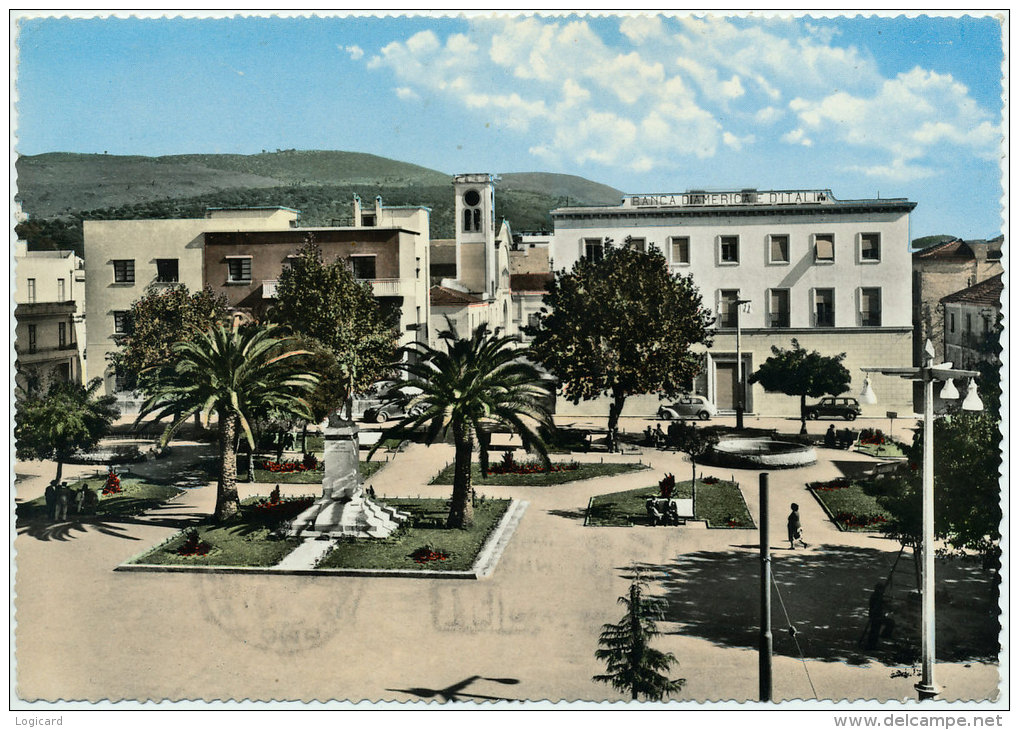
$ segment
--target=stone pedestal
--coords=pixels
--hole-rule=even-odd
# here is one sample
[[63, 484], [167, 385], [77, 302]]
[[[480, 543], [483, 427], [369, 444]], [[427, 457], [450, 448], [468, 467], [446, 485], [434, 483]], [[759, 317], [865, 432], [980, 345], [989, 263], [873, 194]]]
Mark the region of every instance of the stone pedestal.
[[359, 468], [358, 427], [353, 422], [342, 420], [338, 414], [332, 414], [324, 430], [324, 474], [322, 496], [294, 520], [289, 535], [303, 538], [376, 537], [380, 538], [389, 536], [408, 516], [370, 499], [362, 486]]

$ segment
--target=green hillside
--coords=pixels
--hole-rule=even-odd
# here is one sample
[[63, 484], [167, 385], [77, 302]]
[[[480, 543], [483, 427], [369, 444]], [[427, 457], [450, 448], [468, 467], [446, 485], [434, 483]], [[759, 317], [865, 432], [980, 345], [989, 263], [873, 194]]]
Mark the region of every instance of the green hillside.
[[[450, 174], [368, 154], [351, 152], [286, 150], [252, 155], [212, 155], [200, 154], [153, 157], [57, 153], [23, 157], [17, 159], [18, 191], [16, 198], [30, 218], [17, 226], [17, 233], [35, 249], [70, 248], [82, 252], [81, 220], [99, 220], [202, 217], [207, 207], [282, 206], [299, 209], [303, 226], [350, 225], [353, 194], [369, 203], [379, 194], [386, 205], [421, 205], [431, 208], [431, 237], [453, 238], [453, 200]], [[547, 173], [509, 173], [502, 176], [497, 187], [497, 216], [510, 222], [513, 230], [550, 229], [549, 210], [570, 203], [604, 204], [619, 203], [620, 191], [576, 176]]]

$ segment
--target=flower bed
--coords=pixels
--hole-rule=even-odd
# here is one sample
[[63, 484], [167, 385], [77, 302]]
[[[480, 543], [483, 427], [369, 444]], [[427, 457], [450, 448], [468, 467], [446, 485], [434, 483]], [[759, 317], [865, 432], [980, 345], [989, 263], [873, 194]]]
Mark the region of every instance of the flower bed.
[[412, 552], [409, 557], [419, 564], [425, 564], [431, 562], [448, 560], [449, 556], [447, 553], [433, 550], [432, 548], [426, 545]]
[[[697, 490], [695, 496], [690, 481], [677, 482], [673, 487], [670, 497], [684, 499], [694, 498], [694, 519], [706, 521], [710, 528], [754, 529], [754, 523], [737, 483], [712, 478], [710, 485], [706, 480], [698, 480]], [[647, 525], [648, 521], [645, 500], [649, 497], [657, 496], [661, 490], [660, 486], [599, 495], [590, 500], [586, 524], [590, 526], [625, 526]]]
[[111, 468], [108, 473], [104, 484], [100, 493], [104, 496], [122, 492], [120, 476], [116, 473]]
[[550, 463], [546, 465], [535, 459], [528, 460], [523, 462], [516, 462], [511, 452], [505, 452], [501, 462], [496, 465], [490, 465], [485, 475], [508, 475], [513, 474], [520, 475], [547, 474], [561, 472], [576, 471], [579, 467], [578, 462], [568, 462]]
[[314, 455], [309, 453], [304, 455], [302, 461], [289, 460], [285, 461], [263, 460], [255, 464], [257, 469], [269, 472], [275, 474], [286, 474], [320, 470], [323, 466]]
[[258, 498], [251, 504], [256, 513], [264, 519], [275, 521], [280, 521], [292, 519], [309, 507], [314, 503], [315, 498], [311, 496], [289, 497], [281, 497], [279, 484], [272, 491], [268, 498]]
[[841, 531], [874, 531], [889, 518], [889, 514], [880, 507], [875, 498], [864, 491], [862, 484], [842, 478], [824, 482], [808, 484], [808, 488], [821, 505], [830, 518]]

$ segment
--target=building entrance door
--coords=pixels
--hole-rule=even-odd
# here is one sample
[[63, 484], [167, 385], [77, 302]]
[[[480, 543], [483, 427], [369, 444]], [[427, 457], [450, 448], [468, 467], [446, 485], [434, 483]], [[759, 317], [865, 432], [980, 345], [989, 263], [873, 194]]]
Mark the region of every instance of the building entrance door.
[[716, 363], [715, 371], [716, 375], [716, 407], [721, 410], [729, 410], [734, 411], [736, 407], [736, 395], [738, 391], [737, 369], [735, 361]]

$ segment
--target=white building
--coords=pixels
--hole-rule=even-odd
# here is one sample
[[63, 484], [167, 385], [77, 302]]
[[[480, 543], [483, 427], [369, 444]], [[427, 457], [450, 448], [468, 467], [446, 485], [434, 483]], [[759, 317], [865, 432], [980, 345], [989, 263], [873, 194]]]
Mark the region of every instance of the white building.
[[[706, 306], [717, 312], [716, 335], [694, 389], [712, 400], [723, 412], [734, 410], [738, 393], [736, 362], [737, 299], [750, 300], [749, 309], [739, 314], [744, 374], [748, 377], [771, 353], [771, 346], [789, 348], [794, 337], [803, 346], [826, 355], [848, 354], [844, 363], [852, 374], [854, 392], [862, 385], [861, 365], [911, 365], [911, 316], [909, 214], [916, 204], [904, 199], [837, 200], [828, 190], [770, 191], [745, 190], [736, 192], [698, 192], [627, 196], [619, 206], [571, 207], [553, 210], [554, 233], [550, 255], [555, 270], [570, 270], [580, 257], [601, 257], [607, 245], [626, 245], [643, 251], [654, 245], [664, 253], [672, 273], [692, 275]], [[754, 386], [746, 389], [746, 412], [764, 415], [796, 415], [799, 400]], [[904, 381], [874, 379], [881, 394], [880, 405], [865, 407], [864, 415], [883, 415], [888, 411], [912, 413], [910, 385]], [[658, 407], [656, 397], [629, 398], [624, 415], [648, 415]], [[587, 405], [591, 413], [604, 412], [602, 404]]]
[[26, 387], [30, 379], [43, 388], [54, 380], [81, 382], [84, 357], [85, 333], [85, 278], [84, 261], [71, 250], [28, 251], [26, 241], [16, 241], [14, 254], [15, 280], [16, 353], [19, 385]]

